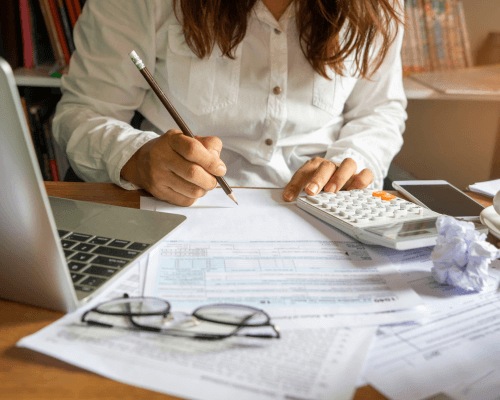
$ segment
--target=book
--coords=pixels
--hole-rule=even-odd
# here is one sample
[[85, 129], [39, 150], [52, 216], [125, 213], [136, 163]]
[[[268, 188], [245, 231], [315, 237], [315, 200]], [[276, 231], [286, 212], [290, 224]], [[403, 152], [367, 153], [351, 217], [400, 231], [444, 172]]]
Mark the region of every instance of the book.
[[464, 68], [465, 66], [460, 38], [460, 33], [456, 17], [454, 12], [456, 0], [445, 0], [445, 5], [447, 18], [449, 41], [449, 45], [451, 57], [452, 65], [453, 68]]
[[74, 52], [74, 48], [72, 28], [70, 20], [66, 9], [64, 4], [64, 0], [58, 0], [56, 5], [58, 9], [62, 28], [66, 41], [70, 55]]
[[41, 9], [38, 0], [28, 0], [30, 6], [32, 26], [32, 34], [34, 49], [34, 59], [35, 67], [39, 67], [47, 65], [54, 65], [55, 59], [50, 40]]
[[41, 118], [39, 110], [40, 106], [36, 105], [28, 107], [28, 111], [30, 124], [29, 123], [32, 138], [39, 163], [40, 169], [44, 180], [48, 181], [52, 180], [52, 176], [50, 168], [49, 158], [43, 131]]
[[441, 18], [442, 12], [440, 6], [440, 0], [432, 0], [433, 18], [433, 26], [435, 42], [435, 46], [437, 59], [437, 70], [446, 70], [447, 68], [446, 56], [443, 29]]
[[429, 39], [427, 35], [426, 28], [425, 13], [425, 9], [423, 0], [417, 0], [416, 2], [418, 10], [418, 29], [420, 30], [422, 39], [422, 49], [424, 60], [424, 71], [431, 71], [432, 69], [429, 50]]
[[[59, 179], [63, 181], [70, 167], [68, 159], [66, 154], [64, 150], [62, 150], [55, 140], [53, 140], [52, 134], [51, 134], [52, 140], [56, 161], [58, 172]], [[47, 120], [47, 125], [51, 133], [51, 129], [52, 125], [53, 115]]]
[[415, 52], [417, 56], [417, 67], [416, 72], [421, 72], [425, 71], [426, 67], [426, 61], [424, 51], [424, 44], [421, 27], [418, 3], [418, 0], [411, 0], [411, 12], [412, 24], [414, 32], [416, 50]]
[[73, 0], [65, 0], [65, 3], [69, 18], [71, 23], [71, 26], [73, 29], [75, 25], [78, 17], [76, 10], [75, 11]]
[[52, 119], [45, 118], [47, 119], [42, 123], [42, 128], [46, 145], [51, 175], [53, 181], [60, 181], [60, 177], [59, 170], [55, 153], [54, 143], [52, 138], [51, 129], [51, 123]]
[[462, 0], [457, 0], [457, 7], [458, 21], [460, 28], [462, 42], [464, 55], [467, 68], [468, 67], [472, 67], [473, 64], [470, 41], [468, 34]]
[[63, 29], [62, 23], [60, 19], [58, 9], [55, 0], [39, 0], [42, 1], [46, 1], [48, 4], [48, 10], [49, 10], [53, 20], [56, 32], [57, 37], [62, 49], [64, 56], [64, 61], [65, 65], [69, 65], [70, 59], [70, 54]]
[[46, 28], [48, 33], [52, 49], [53, 50], [56, 62], [60, 67], [66, 66], [65, 56], [59, 38], [55, 24], [49, 5], [48, 0], [39, 0], [40, 9], [41, 9]]
[[23, 63], [22, 56], [22, 49], [20, 23], [19, 12], [19, 4], [17, 0], [2, 0], [2, 6], [0, 14], [0, 55], [7, 60], [13, 69], [20, 67]]
[[32, 25], [30, 8], [28, 0], [19, 0], [19, 6], [21, 26], [21, 34], [23, 49], [23, 64], [25, 68], [32, 68], [35, 66], [34, 59], [34, 48], [32, 34]]
[[500, 64], [497, 65], [485, 66], [440, 72], [432, 72], [412, 75], [411, 78], [432, 88], [442, 93], [449, 94], [474, 95], [500, 95]]
[[426, 35], [428, 39], [428, 48], [430, 59], [431, 70], [435, 70], [439, 69], [438, 58], [437, 60], [436, 40], [434, 30], [434, 10], [432, 6], [432, 0], [422, 0], [424, 8], [425, 22]]
[[73, 7], [75, 11], [76, 17], [77, 20], [82, 11], [83, 3], [81, 4], [79, 0], [69, 0], [73, 3]]

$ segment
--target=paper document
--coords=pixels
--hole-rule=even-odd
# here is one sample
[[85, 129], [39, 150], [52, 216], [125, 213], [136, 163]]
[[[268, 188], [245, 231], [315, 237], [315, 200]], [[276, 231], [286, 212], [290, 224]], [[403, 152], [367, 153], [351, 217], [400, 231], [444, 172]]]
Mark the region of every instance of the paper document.
[[352, 314], [378, 313], [411, 308], [422, 304], [420, 299], [401, 278], [394, 266], [385, 259], [375, 259], [364, 245], [358, 242], [305, 241], [267, 242], [189, 242], [166, 240], [158, 251], [150, 255], [145, 291], [148, 296], [165, 298], [177, 309], [188, 311], [202, 305], [217, 303], [236, 303], [265, 309], [281, 329], [294, 328], [303, 320], [303, 326], [329, 324], [334, 326], [368, 324], [377, 324], [377, 315], [359, 315], [353, 318]]
[[[87, 307], [66, 316], [40, 331], [21, 340], [18, 346], [32, 349], [120, 382], [184, 398], [206, 400], [237, 399], [245, 400], [264, 399], [308, 399], [343, 400], [351, 398], [369, 346], [376, 328], [348, 329], [307, 329], [284, 332], [281, 339], [264, 340], [237, 338], [220, 341], [200, 341], [163, 335], [155, 333], [93, 327], [80, 324], [81, 315]], [[119, 297], [126, 291], [132, 294], [140, 290], [140, 283], [137, 270], [130, 269], [106, 293], [108, 297]]]
[[479, 182], [472, 185], [469, 185], [469, 190], [483, 195], [488, 196], [493, 198], [500, 190], [500, 179], [496, 179], [496, 180], [487, 181], [483, 182]]
[[[447, 286], [441, 286], [433, 278], [430, 271], [432, 263], [429, 259], [430, 249], [423, 249], [397, 253], [388, 250], [381, 250], [396, 262], [399, 258], [401, 274], [422, 298], [430, 312], [430, 317], [422, 324], [404, 324], [397, 326], [380, 327], [364, 369], [364, 379], [389, 398], [421, 399], [441, 393], [456, 392], [472, 384], [478, 393], [484, 389], [481, 382], [488, 382], [483, 378], [499, 370], [500, 348], [498, 341], [500, 330], [500, 293], [496, 291], [488, 293], [473, 293]], [[491, 274], [499, 278], [498, 266], [500, 261], [493, 261]], [[456, 388], [459, 382], [463, 388]]]
[[[190, 208], [177, 207], [152, 199], [141, 202], [141, 206], [158, 211], [173, 212], [187, 216], [187, 220], [162, 243], [161, 251], [150, 258], [146, 291], [147, 295], [167, 298], [174, 305], [183, 309], [214, 302], [235, 302], [265, 308], [282, 329], [308, 326], [314, 320], [314, 326], [357, 326], [399, 322], [421, 318], [421, 300], [401, 278], [389, 259], [384, 255], [378, 255], [365, 245], [300, 209], [293, 203], [286, 203], [281, 198], [281, 189], [235, 189], [240, 206], [231, 204], [222, 190], [215, 189]], [[412, 309], [412, 314], [392, 312]]]

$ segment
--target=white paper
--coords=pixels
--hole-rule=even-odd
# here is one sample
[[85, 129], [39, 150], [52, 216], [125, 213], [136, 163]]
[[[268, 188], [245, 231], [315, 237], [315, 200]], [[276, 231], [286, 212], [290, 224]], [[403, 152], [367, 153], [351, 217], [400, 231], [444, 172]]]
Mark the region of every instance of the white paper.
[[[185, 398], [206, 400], [237, 399], [317, 399], [342, 400], [349, 399], [354, 395], [356, 381], [376, 328], [348, 329], [307, 329], [285, 332], [278, 340], [262, 340], [238, 338], [213, 342], [171, 337], [154, 333], [86, 326], [80, 323], [81, 314], [88, 308], [94, 305], [95, 301], [86, 307], [66, 316], [40, 331], [21, 340], [18, 346], [32, 349], [120, 382]], [[99, 299], [121, 297], [124, 291], [135, 295], [140, 289], [137, 269], [131, 268]]]
[[371, 247], [363, 244], [300, 209], [293, 203], [286, 203], [281, 198], [281, 190], [271, 189], [261, 190], [239, 189], [235, 194], [241, 206], [231, 204], [222, 190], [211, 192], [192, 207], [179, 208], [154, 199], [156, 211], [171, 212], [186, 215], [188, 219], [162, 243], [161, 251], [150, 258], [146, 291], [147, 295], [167, 298], [176, 308], [189, 309], [199, 305], [217, 302], [235, 302], [264, 308], [283, 329], [309, 326], [314, 320], [314, 326], [355, 326], [406, 321], [421, 318], [421, 300], [403, 281], [387, 256], [371, 252]]
[[[364, 379], [389, 398], [411, 400], [418, 400], [456, 389], [458, 383], [465, 386], [474, 384], [477, 392], [485, 389], [480, 383], [482, 377], [499, 368], [500, 348], [498, 341], [500, 330], [500, 292], [495, 292], [477, 294], [437, 283], [430, 272], [433, 263], [429, 260], [430, 248], [401, 253], [388, 254], [396, 262], [397, 258], [401, 259], [400, 270], [407, 281], [423, 299], [430, 312], [430, 317], [425, 323], [380, 327], [364, 369]], [[492, 275], [498, 276], [499, 261], [494, 261], [495, 270], [491, 271]], [[387, 254], [392, 251], [382, 250]]]
[[490, 197], [494, 197], [496, 193], [500, 191], [500, 179], [496, 179], [496, 180], [487, 181], [483, 182], [479, 182], [472, 185], [469, 185], [469, 190], [477, 193], [485, 195]]
[[487, 372], [473, 381], [465, 384], [462, 382], [454, 388], [444, 391], [444, 394], [449, 398], [456, 400], [498, 400], [500, 397], [500, 368], [488, 371]]

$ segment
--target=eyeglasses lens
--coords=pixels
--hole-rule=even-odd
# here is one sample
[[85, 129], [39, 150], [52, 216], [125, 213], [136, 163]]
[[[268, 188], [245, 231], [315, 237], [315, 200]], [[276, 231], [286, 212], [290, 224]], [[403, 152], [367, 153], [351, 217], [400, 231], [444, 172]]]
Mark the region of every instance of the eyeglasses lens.
[[160, 314], [168, 312], [170, 307], [168, 303], [160, 299], [150, 298], [125, 298], [121, 299], [117, 299], [100, 305], [97, 309], [97, 311], [107, 314], [124, 315], [143, 315]]
[[194, 312], [194, 316], [200, 319], [207, 321], [243, 326], [253, 327], [266, 325], [269, 321], [269, 317], [262, 311], [254, 308], [236, 305], [209, 305], [211, 306], [200, 307]]

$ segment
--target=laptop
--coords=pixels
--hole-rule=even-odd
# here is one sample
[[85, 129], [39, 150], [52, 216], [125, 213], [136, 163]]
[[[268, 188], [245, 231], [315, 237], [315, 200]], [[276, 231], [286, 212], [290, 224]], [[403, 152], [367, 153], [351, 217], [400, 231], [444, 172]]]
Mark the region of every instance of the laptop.
[[0, 58], [0, 279], [0, 298], [16, 301], [64, 312], [71, 312], [99, 294], [124, 271], [134, 265], [160, 244], [161, 240], [185, 220], [186, 216], [155, 212], [47, 196], [35, 151], [11, 67], [4, 59]]

